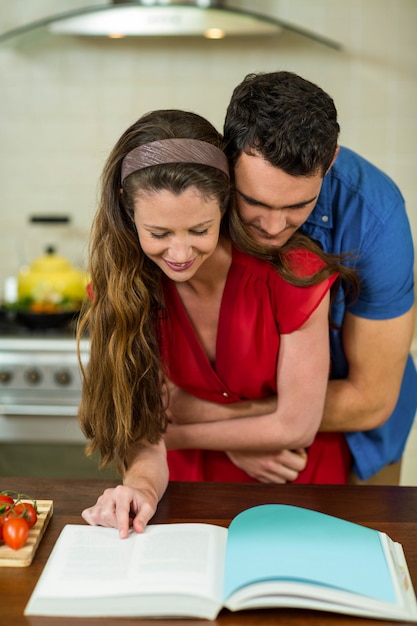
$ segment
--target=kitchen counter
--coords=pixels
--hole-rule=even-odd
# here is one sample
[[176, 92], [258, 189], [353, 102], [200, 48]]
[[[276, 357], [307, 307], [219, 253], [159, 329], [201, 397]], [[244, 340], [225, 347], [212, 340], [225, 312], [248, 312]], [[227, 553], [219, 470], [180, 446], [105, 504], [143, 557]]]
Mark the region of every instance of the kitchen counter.
[[[327, 486], [197, 483], [171, 483], [152, 521], [156, 523], [197, 521], [228, 526], [232, 518], [244, 509], [263, 503], [283, 503], [306, 507], [378, 529], [403, 545], [414, 586], [417, 590], [417, 487], [349, 486]], [[117, 483], [112, 481], [21, 478], [2, 478], [0, 489], [13, 489], [40, 500], [54, 500], [54, 513], [33, 561], [29, 567], [0, 567], [0, 624], [19, 626], [86, 626], [100, 623], [100, 626], [115, 626], [115, 618], [92, 619], [23, 617], [23, 611], [63, 525], [84, 523], [79, 512], [94, 503], [104, 488]], [[355, 618], [328, 613], [309, 611], [280, 609], [234, 613], [224, 612], [213, 622], [192, 619], [184, 620], [124, 619], [116, 621], [124, 626], [200, 626], [205, 623], [220, 626], [272, 626], [279, 623], [288, 626], [319, 626], [361, 624], [365, 626], [399, 624], [394, 622]]]

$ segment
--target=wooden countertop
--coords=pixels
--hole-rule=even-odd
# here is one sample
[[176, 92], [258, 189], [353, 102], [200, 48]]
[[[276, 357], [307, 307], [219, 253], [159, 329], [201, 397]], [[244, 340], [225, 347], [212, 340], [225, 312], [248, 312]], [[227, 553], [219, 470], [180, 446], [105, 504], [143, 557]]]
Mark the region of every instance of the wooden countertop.
[[[227, 527], [232, 518], [241, 511], [255, 505], [267, 503], [285, 503], [310, 508], [386, 532], [394, 540], [403, 545], [414, 587], [417, 591], [417, 487], [343, 486], [327, 486], [197, 483], [171, 483], [152, 521], [156, 523], [194, 521], [219, 524]], [[111, 481], [17, 478], [1, 479], [0, 489], [12, 489], [41, 500], [54, 500], [54, 512], [31, 566], [21, 568], [5, 567], [0, 569], [0, 624], [6, 626], [87, 626], [91, 625], [110, 626], [120, 625], [127, 626], [197, 626], [205, 623], [220, 626], [272, 626], [279, 623], [288, 626], [320, 626], [357, 624], [363, 626], [399, 624], [395, 622], [362, 619], [321, 612], [283, 609], [230, 613], [225, 611], [213, 622], [192, 619], [186, 620], [120, 619], [108, 618], [93, 619], [25, 617], [23, 611], [54, 544], [63, 526], [69, 523], [84, 523], [79, 512], [93, 504], [104, 489], [111, 485]]]

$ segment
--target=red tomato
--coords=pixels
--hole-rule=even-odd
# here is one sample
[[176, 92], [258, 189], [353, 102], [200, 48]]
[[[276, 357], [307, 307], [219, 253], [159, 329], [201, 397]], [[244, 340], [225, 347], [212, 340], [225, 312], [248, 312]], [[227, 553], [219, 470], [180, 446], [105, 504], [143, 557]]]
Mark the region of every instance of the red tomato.
[[36, 524], [37, 520], [37, 512], [35, 507], [33, 504], [25, 502], [20, 502], [14, 506], [11, 510], [8, 517], [12, 515], [19, 517], [23, 517], [28, 523], [30, 529]]
[[13, 504], [14, 500], [8, 496], [5, 495], [0, 493], [0, 542], [3, 538], [3, 536], [2, 527], [6, 517], [11, 507], [11, 504]]
[[10, 496], [6, 494], [2, 493], [0, 493], [0, 506], [3, 504], [12, 504], [14, 503], [14, 499]]
[[6, 545], [15, 550], [23, 547], [27, 540], [29, 532], [29, 526], [26, 520], [22, 517], [17, 517], [11, 516], [4, 521], [2, 529], [3, 531], [3, 538]]

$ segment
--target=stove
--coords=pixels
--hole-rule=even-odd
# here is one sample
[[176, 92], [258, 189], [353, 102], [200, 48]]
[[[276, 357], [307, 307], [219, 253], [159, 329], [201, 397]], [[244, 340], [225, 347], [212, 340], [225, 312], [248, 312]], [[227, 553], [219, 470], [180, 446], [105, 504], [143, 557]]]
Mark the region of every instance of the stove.
[[[3, 319], [0, 324], [0, 441], [44, 441], [85, 441], [76, 420], [82, 387], [82, 381], [78, 359], [74, 326], [56, 329], [32, 330], [19, 325], [12, 319]], [[81, 357], [84, 364], [88, 363], [88, 340], [81, 343]]]

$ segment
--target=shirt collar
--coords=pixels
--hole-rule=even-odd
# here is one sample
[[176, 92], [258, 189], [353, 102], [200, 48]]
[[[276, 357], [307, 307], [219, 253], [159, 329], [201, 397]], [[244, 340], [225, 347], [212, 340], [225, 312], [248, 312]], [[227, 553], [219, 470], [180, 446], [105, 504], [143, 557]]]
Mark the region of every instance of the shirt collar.
[[312, 212], [306, 221], [307, 223], [328, 229], [333, 228], [333, 215], [332, 210], [331, 189], [330, 180], [331, 170], [324, 177], [318, 200]]

